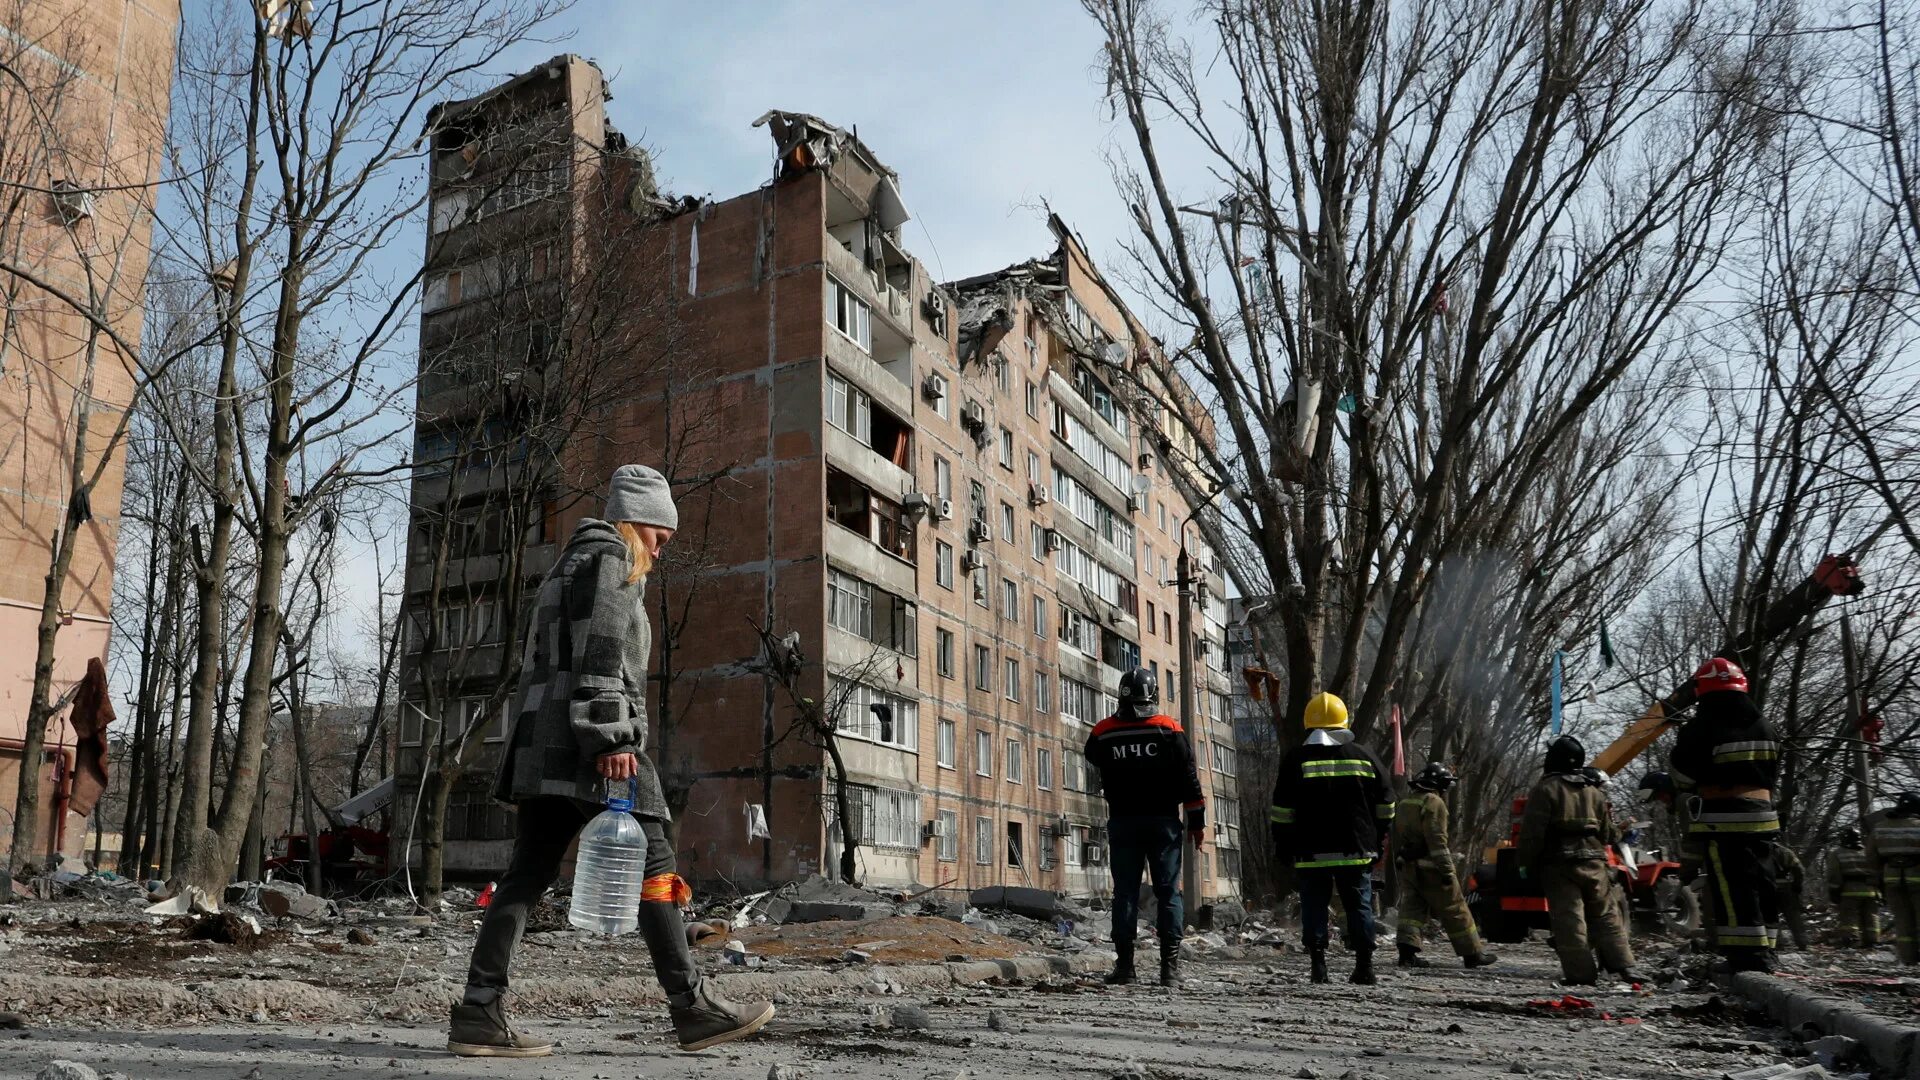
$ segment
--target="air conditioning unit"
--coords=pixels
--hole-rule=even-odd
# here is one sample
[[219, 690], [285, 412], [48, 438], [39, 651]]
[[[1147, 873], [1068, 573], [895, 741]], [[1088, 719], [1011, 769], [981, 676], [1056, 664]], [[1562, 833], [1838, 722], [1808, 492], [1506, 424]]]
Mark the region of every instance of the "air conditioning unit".
[[1060, 816], [1055, 818], [1052, 824], [1052, 832], [1057, 836], [1066, 836], [1070, 834], [1071, 830], [1071, 822], [1066, 816]]
[[936, 520], [943, 521], [953, 519], [954, 511], [952, 500], [947, 498], [940, 498], [934, 505], [933, 514]]
[[65, 225], [72, 226], [93, 216], [94, 210], [93, 193], [65, 178], [54, 180], [51, 186], [51, 197], [56, 211]]
[[923, 299], [921, 307], [924, 316], [935, 333], [944, 336], [947, 331], [947, 305], [943, 297], [937, 291], [929, 291]]
[[926, 494], [918, 492], [910, 492], [903, 496], [901, 504], [903, 511], [907, 514], [916, 518], [927, 515], [933, 508], [933, 502]]
[[984, 557], [971, 549], [962, 554], [960, 565], [963, 572], [970, 573], [983, 567], [985, 563]]
[[992, 537], [991, 528], [987, 521], [981, 518], [974, 518], [969, 524], [966, 536], [968, 541], [976, 544], [988, 542]]
[[924, 822], [921, 837], [924, 842], [948, 837], [947, 823], [942, 819], [933, 819]]
[[946, 381], [943, 377], [936, 374], [930, 374], [924, 380], [921, 388], [923, 397], [930, 402], [937, 402], [946, 396]]
[[1086, 865], [1093, 866], [1105, 865], [1106, 859], [1105, 847], [1098, 843], [1090, 842], [1084, 847], [1083, 860]]
[[1050, 493], [1046, 486], [1037, 482], [1029, 482], [1028, 500], [1030, 505], [1036, 507], [1050, 503]]
[[1049, 553], [1058, 551], [1062, 545], [1062, 538], [1057, 529], [1049, 528], [1043, 531], [1043, 546], [1045, 551]]
[[1142, 496], [1136, 493], [1129, 493], [1126, 498], [1126, 510], [1130, 513], [1139, 513], [1143, 505], [1143, 500]]
[[984, 430], [987, 420], [985, 408], [978, 402], [970, 400], [961, 409], [961, 422], [963, 427], [975, 430]]

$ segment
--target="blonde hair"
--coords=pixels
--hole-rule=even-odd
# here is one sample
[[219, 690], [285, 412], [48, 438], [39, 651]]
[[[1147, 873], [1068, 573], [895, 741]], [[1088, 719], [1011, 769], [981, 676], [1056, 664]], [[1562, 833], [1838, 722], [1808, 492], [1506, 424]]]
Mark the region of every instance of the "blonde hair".
[[625, 582], [630, 585], [640, 582], [652, 569], [653, 557], [650, 549], [640, 536], [637, 525], [632, 522], [623, 521], [616, 523], [616, 529], [626, 545], [633, 565]]

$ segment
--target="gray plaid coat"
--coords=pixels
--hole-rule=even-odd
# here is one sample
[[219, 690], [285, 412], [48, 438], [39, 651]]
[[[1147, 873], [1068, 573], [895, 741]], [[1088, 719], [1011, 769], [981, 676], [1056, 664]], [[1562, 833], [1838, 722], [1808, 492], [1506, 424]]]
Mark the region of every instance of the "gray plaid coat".
[[513, 804], [538, 796], [564, 796], [595, 804], [603, 802], [606, 783], [597, 776], [595, 758], [608, 753], [632, 752], [640, 755], [634, 811], [664, 821], [670, 817], [653, 763], [645, 754], [647, 733], [646, 692], [651, 633], [644, 607], [644, 582], [626, 584], [632, 560], [613, 525], [590, 517], [577, 524], [558, 560], [540, 585], [525, 642], [521, 678], [513, 706], [514, 724], [495, 784], [494, 797]]

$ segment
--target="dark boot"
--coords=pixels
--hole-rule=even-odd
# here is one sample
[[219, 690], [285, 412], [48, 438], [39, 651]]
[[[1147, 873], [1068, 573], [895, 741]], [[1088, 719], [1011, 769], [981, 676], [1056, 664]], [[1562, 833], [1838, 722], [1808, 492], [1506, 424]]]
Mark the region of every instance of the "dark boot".
[[1326, 960], [1325, 946], [1310, 949], [1310, 981], [1314, 983], [1326, 983], [1330, 981]]
[[1463, 958], [1463, 965], [1469, 969], [1488, 966], [1492, 965], [1498, 961], [1498, 956], [1483, 949]]
[[1178, 940], [1162, 940], [1160, 947], [1159, 985], [1163, 987], [1172, 987], [1178, 985], [1179, 979], [1180, 944]]
[[485, 1004], [457, 1004], [452, 1006], [447, 1049], [457, 1056], [519, 1058], [551, 1055], [553, 1043], [515, 1032], [505, 1018], [501, 1000], [496, 997]]
[[1115, 941], [1117, 955], [1114, 967], [1104, 980], [1106, 985], [1131, 985], [1135, 980], [1136, 976], [1134, 960], [1134, 942], [1130, 940], [1125, 942]]
[[1630, 967], [1610, 972], [1613, 976], [1623, 982], [1631, 984], [1644, 984], [1648, 982], [1647, 978]]
[[658, 980], [667, 994], [673, 1024], [681, 1050], [696, 1051], [751, 1035], [765, 1025], [774, 1015], [774, 1007], [765, 1001], [736, 1005], [724, 998], [709, 980], [702, 979], [694, 963], [679, 908], [670, 902], [645, 902], [640, 905], [639, 927], [652, 957]]
[[1404, 968], [1425, 968], [1431, 966], [1429, 962], [1420, 956], [1418, 949], [1411, 945], [1402, 944], [1398, 946], [1398, 955], [1397, 966]]
[[1361, 985], [1374, 985], [1377, 981], [1372, 965], [1372, 951], [1361, 951], [1356, 954], [1356, 965], [1349, 979], [1350, 983]]

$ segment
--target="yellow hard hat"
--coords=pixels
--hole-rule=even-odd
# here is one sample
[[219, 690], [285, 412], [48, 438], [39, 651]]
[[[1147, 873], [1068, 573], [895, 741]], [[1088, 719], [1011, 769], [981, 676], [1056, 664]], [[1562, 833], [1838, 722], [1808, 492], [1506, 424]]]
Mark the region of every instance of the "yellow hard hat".
[[1329, 729], [1345, 729], [1348, 725], [1348, 708], [1341, 698], [1329, 692], [1323, 692], [1311, 698], [1305, 709], [1304, 725], [1308, 730]]

